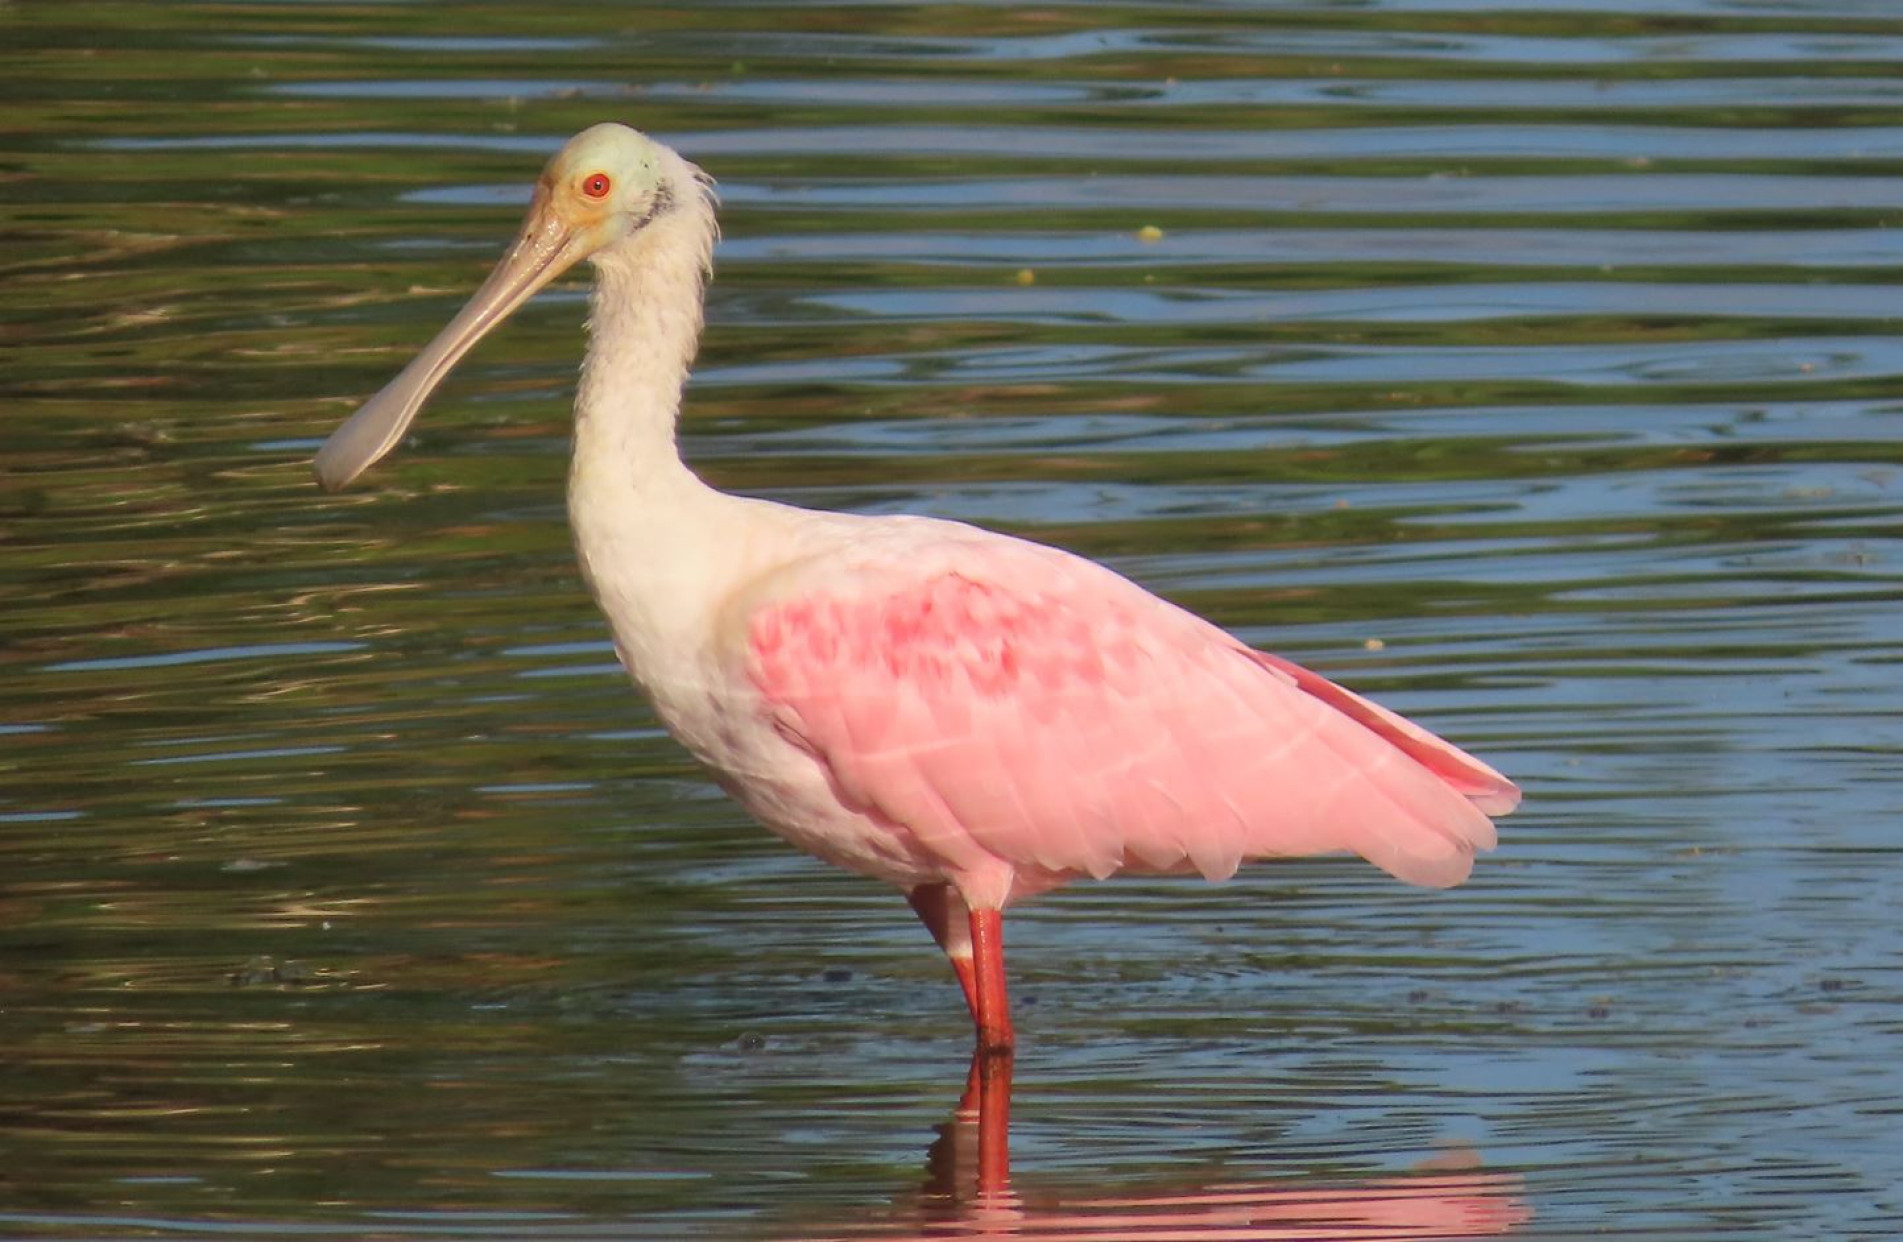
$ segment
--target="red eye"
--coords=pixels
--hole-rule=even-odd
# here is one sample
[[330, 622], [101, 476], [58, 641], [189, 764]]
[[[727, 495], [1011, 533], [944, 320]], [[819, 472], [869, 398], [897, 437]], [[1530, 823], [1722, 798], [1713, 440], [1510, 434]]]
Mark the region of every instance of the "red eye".
[[612, 186], [612, 181], [605, 173], [597, 172], [586, 177], [583, 181], [581, 186], [583, 194], [589, 198], [598, 200], [606, 198], [610, 193]]

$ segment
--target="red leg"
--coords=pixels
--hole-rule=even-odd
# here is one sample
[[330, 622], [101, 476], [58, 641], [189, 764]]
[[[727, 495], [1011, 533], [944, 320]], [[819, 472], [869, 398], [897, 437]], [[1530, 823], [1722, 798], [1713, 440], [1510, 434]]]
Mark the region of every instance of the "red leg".
[[946, 953], [963, 992], [974, 1021], [978, 1020], [979, 1010], [976, 976], [969, 942], [953, 935], [952, 906], [955, 899], [948, 884], [920, 885], [909, 891], [906, 898], [941, 949]]
[[955, 1117], [952, 1149], [954, 1165], [960, 1164], [958, 1132], [976, 1120], [976, 1190], [980, 1199], [1008, 1193], [1010, 1179], [1009, 1116], [1012, 1081], [1014, 1033], [1010, 1022], [1002, 952], [1002, 920], [1000, 910], [969, 911], [968, 929], [954, 926], [954, 912], [966, 914], [964, 903], [948, 885], [926, 885], [909, 891], [907, 900], [953, 964], [976, 1025], [977, 1037], [964, 1094]]
[[975, 1023], [978, 1019], [979, 1009], [976, 974], [972, 958], [954, 956], [949, 958]]
[[977, 1051], [986, 1056], [1009, 1056], [1014, 1049], [1015, 1037], [1010, 1018], [1003, 959], [1002, 916], [998, 909], [970, 911], [970, 931], [976, 978], [974, 1011], [977, 1025]]

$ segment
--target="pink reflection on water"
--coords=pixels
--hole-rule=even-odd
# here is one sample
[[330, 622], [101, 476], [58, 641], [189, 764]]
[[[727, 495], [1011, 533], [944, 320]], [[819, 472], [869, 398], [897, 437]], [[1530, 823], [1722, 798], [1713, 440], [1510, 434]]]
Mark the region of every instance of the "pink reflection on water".
[[1486, 1172], [1471, 1152], [1451, 1152], [1423, 1162], [1414, 1172], [1358, 1183], [1299, 1184], [1294, 1181], [1222, 1181], [1200, 1186], [1020, 1191], [1010, 1184], [1008, 1133], [1011, 1065], [1008, 1057], [974, 1062], [964, 1099], [927, 1154], [928, 1180], [920, 1193], [880, 1219], [804, 1237], [801, 1242], [903, 1242], [956, 1239], [1074, 1239], [1078, 1242], [1359, 1242], [1496, 1237], [1510, 1233], [1531, 1219], [1518, 1176]]

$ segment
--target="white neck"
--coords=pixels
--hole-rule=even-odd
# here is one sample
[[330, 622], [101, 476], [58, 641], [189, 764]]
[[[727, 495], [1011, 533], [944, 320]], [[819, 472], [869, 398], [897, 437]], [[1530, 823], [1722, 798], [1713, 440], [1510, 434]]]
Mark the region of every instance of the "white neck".
[[591, 299], [590, 344], [577, 393], [574, 467], [571, 474], [571, 492], [597, 470], [612, 475], [616, 484], [646, 493], [658, 487], [679, 486], [689, 475], [680, 459], [674, 436], [682, 394], [701, 331], [703, 292], [715, 230], [711, 202], [689, 174], [675, 192], [683, 197], [638, 233], [595, 256], [596, 282]]
[[625, 241], [595, 256], [597, 279], [591, 302], [590, 345], [577, 393], [574, 449], [569, 482], [569, 512], [584, 576], [615, 631], [617, 647], [631, 672], [645, 684], [674, 642], [699, 622], [680, 611], [679, 601], [706, 597], [698, 588], [717, 558], [705, 554], [707, 541], [721, 538], [738, 502], [707, 487], [681, 460], [675, 437], [683, 390], [702, 324], [702, 292], [716, 230], [711, 202], [684, 161], [673, 182], [674, 204]]

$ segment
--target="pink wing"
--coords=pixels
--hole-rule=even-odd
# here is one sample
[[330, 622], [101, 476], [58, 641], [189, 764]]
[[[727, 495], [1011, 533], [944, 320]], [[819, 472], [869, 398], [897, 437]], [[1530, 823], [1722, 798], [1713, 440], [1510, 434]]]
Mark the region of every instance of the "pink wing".
[[1211, 879], [1226, 878], [1245, 859], [1349, 850], [1411, 883], [1445, 887], [1468, 876], [1474, 851], [1496, 844], [1489, 816], [1513, 809], [1519, 793], [1503, 776], [1424, 730], [1296, 665], [1258, 651], [1097, 565], [1055, 550], [995, 536], [826, 575], [826, 581], [779, 593], [753, 613], [748, 632], [749, 672], [781, 731], [818, 758], [843, 800], [909, 833], [957, 879], [1008, 868], [1032, 889], [1078, 874], [1195, 869]]

